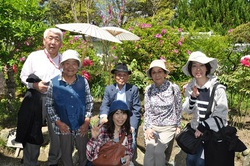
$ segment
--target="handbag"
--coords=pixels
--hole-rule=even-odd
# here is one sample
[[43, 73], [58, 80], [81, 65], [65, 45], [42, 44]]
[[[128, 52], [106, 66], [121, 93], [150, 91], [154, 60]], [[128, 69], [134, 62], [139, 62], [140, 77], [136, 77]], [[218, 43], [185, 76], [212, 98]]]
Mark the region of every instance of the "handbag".
[[[202, 142], [201, 142], [203, 138], [201, 137], [196, 138], [194, 132], [195, 134], [195, 131], [191, 126], [189, 122], [182, 131], [177, 135], [175, 139], [176, 139], [177, 143], [181, 149], [185, 152], [189, 154], [196, 154], [196, 153], [200, 146], [202, 146]], [[208, 118], [211, 113], [211, 110], [213, 102], [215, 91], [219, 83], [216, 83], [213, 88], [211, 94], [207, 110], [206, 118]]]
[[225, 165], [230, 166], [234, 166], [235, 151], [234, 150], [230, 150], [229, 137], [225, 134], [225, 130], [229, 129], [230, 128], [234, 130], [233, 128], [229, 127], [224, 127], [226, 126], [220, 127], [218, 120], [218, 119], [221, 120], [221, 124], [223, 124], [222, 119], [216, 116], [217, 117], [212, 117], [214, 118], [216, 123], [219, 130], [218, 132], [212, 131], [214, 130], [208, 130], [204, 132], [203, 139], [203, 143], [205, 159], [205, 166], [212, 166], [210, 165], [217, 166]]
[[125, 155], [125, 153], [126, 147], [123, 145], [122, 144], [125, 137], [125, 135], [124, 133], [119, 141], [120, 142], [115, 143], [112, 141], [110, 141], [104, 144], [100, 149], [98, 154], [98, 158], [92, 161], [93, 166], [122, 166], [121, 161], [121, 157], [122, 159]]
[[195, 131], [191, 126], [189, 122], [182, 131], [175, 137], [176, 141], [179, 146], [185, 153], [192, 154], [196, 154], [197, 151], [202, 144], [201, 143], [201, 137], [196, 138], [194, 132], [195, 134]]

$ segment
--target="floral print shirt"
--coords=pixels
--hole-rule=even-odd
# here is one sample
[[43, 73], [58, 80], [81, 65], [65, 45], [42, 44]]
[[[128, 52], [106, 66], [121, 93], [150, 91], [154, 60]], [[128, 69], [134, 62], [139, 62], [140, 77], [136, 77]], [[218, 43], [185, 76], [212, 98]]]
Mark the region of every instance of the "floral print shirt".
[[156, 87], [155, 84], [150, 85], [146, 87], [144, 102], [145, 103], [144, 124], [144, 130], [145, 130], [152, 127], [152, 125], [158, 126], [162, 126], [175, 125], [176, 127], [180, 127], [181, 123], [182, 102], [180, 90], [177, 84], [172, 84], [172, 83], [166, 80], [165, 80], [163, 84], [159, 87]]

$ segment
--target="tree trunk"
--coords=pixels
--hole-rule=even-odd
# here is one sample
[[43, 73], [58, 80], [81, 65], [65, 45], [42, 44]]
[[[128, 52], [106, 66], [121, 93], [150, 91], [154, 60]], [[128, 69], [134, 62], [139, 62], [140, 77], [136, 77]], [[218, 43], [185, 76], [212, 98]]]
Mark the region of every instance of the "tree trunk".
[[7, 69], [7, 79], [5, 80], [6, 86], [7, 88], [6, 93], [5, 95], [8, 101], [8, 105], [7, 106], [6, 111], [15, 111], [15, 109], [12, 103], [13, 100], [15, 100], [16, 82], [15, 84], [14, 72], [12, 66], [9, 66], [8, 64]]

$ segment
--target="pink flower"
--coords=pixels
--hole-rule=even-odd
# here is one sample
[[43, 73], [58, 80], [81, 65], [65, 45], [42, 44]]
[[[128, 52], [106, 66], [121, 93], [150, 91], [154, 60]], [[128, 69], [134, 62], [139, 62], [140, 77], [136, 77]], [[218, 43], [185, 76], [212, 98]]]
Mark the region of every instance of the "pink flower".
[[180, 52], [176, 49], [172, 50], [175, 52], [173, 53], [177, 53]]
[[178, 28], [178, 32], [182, 32], [182, 28]]
[[161, 56], [160, 59], [161, 60], [165, 62], [166, 62], [165, 58]]
[[75, 41], [78, 40], [78, 36], [74, 36], [74, 39]]
[[28, 41], [25, 42], [25, 43], [28, 47], [30, 45]]
[[92, 66], [93, 64], [93, 62], [89, 59], [84, 59], [82, 63], [82, 64], [84, 67], [87, 66]]
[[73, 44], [73, 41], [72, 40], [68, 41], [71, 43], [69, 44]]
[[230, 33], [234, 30], [232, 28], [228, 30], [228, 33]]
[[156, 34], [155, 37], [157, 38], [161, 38], [163, 36], [160, 34]]
[[189, 54], [190, 56], [191, 52], [190, 50], [189, 50], [187, 50], [187, 54]]
[[184, 86], [182, 87], [184, 91], [185, 91], [188, 84], [184, 84], [186, 85], [182, 85]]
[[183, 42], [184, 41], [184, 37], [180, 37], [180, 41]]
[[149, 28], [153, 26], [150, 24], [142, 23], [141, 26], [141, 28]]
[[160, 46], [161, 45], [163, 44], [163, 40], [158, 41], [160, 42]]
[[180, 45], [181, 47], [182, 43], [181, 41], [180, 41], [178, 41], [178, 45]]
[[166, 29], [162, 29], [162, 34], [165, 34], [166, 33]]
[[128, 30], [131, 31], [134, 29], [131, 27], [129, 27]]
[[83, 70], [82, 71], [82, 76], [85, 77], [89, 82], [90, 78], [90, 75], [87, 71]]
[[18, 60], [20, 60], [20, 62], [22, 62], [26, 60], [26, 57], [22, 57]]
[[247, 56], [243, 56], [240, 61], [241, 64], [246, 67], [250, 67], [250, 55], [245, 55]]

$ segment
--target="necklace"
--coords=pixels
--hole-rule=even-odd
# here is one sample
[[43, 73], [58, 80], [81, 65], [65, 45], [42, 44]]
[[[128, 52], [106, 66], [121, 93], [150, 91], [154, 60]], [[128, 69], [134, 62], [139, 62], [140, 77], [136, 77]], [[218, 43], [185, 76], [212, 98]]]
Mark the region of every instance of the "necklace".
[[51, 64], [52, 63], [57, 69], [60, 69], [60, 60], [61, 62], [60, 57], [59, 55], [58, 64], [57, 66], [51, 58], [49, 54], [44, 50], [44, 52], [49, 60]]

